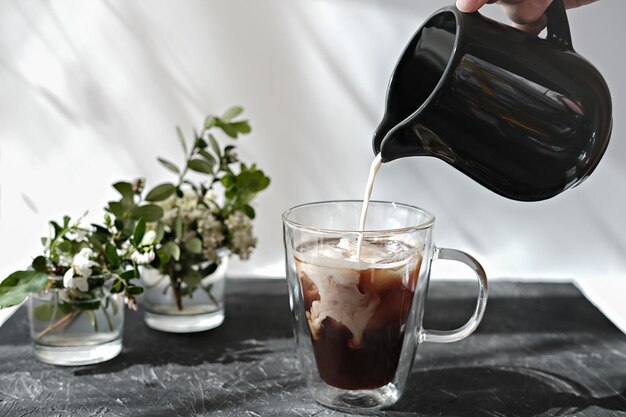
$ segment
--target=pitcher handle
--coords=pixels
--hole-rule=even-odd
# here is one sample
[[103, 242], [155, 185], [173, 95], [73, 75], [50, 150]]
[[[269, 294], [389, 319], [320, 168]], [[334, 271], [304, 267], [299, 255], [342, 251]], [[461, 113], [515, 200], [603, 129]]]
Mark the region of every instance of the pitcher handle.
[[545, 13], [548, 20], [547, 27], [547, 33], [548, 31], [547, 39], [557, 44], [565, 49], [573, 51], [573, 48], [569, 23], [565, 7], [563, 0], [553, 0], [549, 7], [547, 9]]
[[420, 342], [448, 343], [462, 340], [474, 332], [478, 326], [483, 316], [486, 306], [488, 294], [488, 283], [486, 274], [483, 268], [479, 262], [469, 254], [458, 250], [446, 248], [435, 248], [433, 257], [433, 261], [438, 259], [458, 261], [468, 266], [474, 271], [479, 282], [479, 292], [476, 307], [472, 316], [464, 325], [457, 329], [449, 331], [429, 330], [422, 330], [420, 337]]

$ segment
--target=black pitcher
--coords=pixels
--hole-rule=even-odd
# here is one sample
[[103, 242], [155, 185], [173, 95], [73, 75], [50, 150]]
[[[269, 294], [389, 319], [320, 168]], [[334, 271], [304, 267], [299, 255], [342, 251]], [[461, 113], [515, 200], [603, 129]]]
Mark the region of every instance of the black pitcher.
[[381, 152], [383, 162], [409, 156], [434, 156], [445, 161], [496, 193], [515, 200], [531, 201], [547, 199], [578, 184], [592, 172], [599, 162], [608, 144], [612, 127], [612, 108], [609, 90], [601, 74], [586, 60], [573, 50], [567, 17], [562, 0], [554, 0], [546, 12], [548, 19], [547, 38], [543, 39], [489, 19], [477, 13], [465, 14], [452, 6], [442, 9], [429, 18], [409, 42], [396, 66], [388, 87], [385, 116], [374, 134], [373, 143], [375, 153]]

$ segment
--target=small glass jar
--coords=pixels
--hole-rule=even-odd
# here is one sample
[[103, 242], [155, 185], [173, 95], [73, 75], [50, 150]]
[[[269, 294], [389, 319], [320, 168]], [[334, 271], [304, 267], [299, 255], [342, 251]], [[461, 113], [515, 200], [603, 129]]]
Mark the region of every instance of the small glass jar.
[[124, 317], [124, 308], [123, 297], [119, 294], [112, 294], [104, 287], [92, 289], [89, 293], [76, 293], [64, 288], [52, 288], [44, 292], [30, 295], [28, 303], [28, 310], [34, 353], [39, 360], [56, 365], [75, 366], [99, 363], [112, 359], [122, 351], [122, 337]]
[[224, 294], [225, 290], [225, 279], [230, 251], [222, 250], [217, 252], [221, 262], [216, 264], [211, 261], [199, 262], [191, 268], [198, 273], [199, 282], [193, 289], [183, 280], [174, 291], [175, 281], [170, 275], [161, 274], [158, 270], [149, 268], [144, 269], [141, 274], [144, 290], [142, 302], [145, 308], [144, 317], [144, 322], [151, 328], [162, 331], [176, 333], [188, 333], [209, 330], [220, 326], [225, 318]]

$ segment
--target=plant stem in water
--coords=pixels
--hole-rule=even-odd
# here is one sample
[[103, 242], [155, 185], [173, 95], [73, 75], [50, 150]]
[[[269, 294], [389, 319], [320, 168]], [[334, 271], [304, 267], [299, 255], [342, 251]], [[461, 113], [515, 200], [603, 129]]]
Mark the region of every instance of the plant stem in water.
[[101, 306], [102, 309], [108, 325], [110, 331], [113, 331], [113, 324], [110, 316], [105, 306]]
[[182, 282], [182, 278], [175, 277], [175, 272], [173, 267], [170, 267], [170, 277], [172, 284], [173, 295], [176, 303], [176, 305], [179, 311], [183, 311], [182, 300], [180, 290]]
[[47, 327], [36, 335], [36, 338], [39, 339], [45, 336], [52, 331], [57, 329], [67, 323], [65, 330], [70, 327], [74, 320], [80, 315], [81, 311], [73, 311], [56, 322]]
[[92, 310], [85, 310], [84, 312], [89, 318], [91, 322], [94, 332], [98, 332], [98, 325], [97, 318], [95, 314]]
[[202, 287], [205, 291], [207, 295], [216, 306], [217, 307], [219, 308], [220, 307], [220, 303], [218, 299], [212, 294], [212, 288], [213, 284], [211, 284], [207, 287]]

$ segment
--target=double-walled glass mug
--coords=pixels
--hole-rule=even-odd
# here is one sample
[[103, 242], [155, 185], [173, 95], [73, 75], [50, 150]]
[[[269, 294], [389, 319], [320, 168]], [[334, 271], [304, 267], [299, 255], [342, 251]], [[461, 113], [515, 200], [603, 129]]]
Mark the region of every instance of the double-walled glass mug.
[[[330, 201], [301, 205], [286, 211], [282, 216], [289, 292], [297, 351], [307, 387], [316, 401], [331, 408], [346, 411], [362, 411], [390, 406], [399, 399], [405, 389], [418, 344], [425, 342], [447, 343], [460, 340], [470, 335], [477, 327], [485, 311], [488, 288], [487, 277], [481, 265], [471, 256], [461, 251], [436, 247], [433, 243], [432, 232], [435, 219], [433, 215], [419, 208], [391, 202], [370, 202], [365, 230], [360, 233], [358, 225], [362, 201]], [[479, 281], [478, 301], [473, 315], [465, 325], [453, 331], [424, 330], [422, 323], [431, 264], [437, 258], [463, 262], [474, 271]]]

